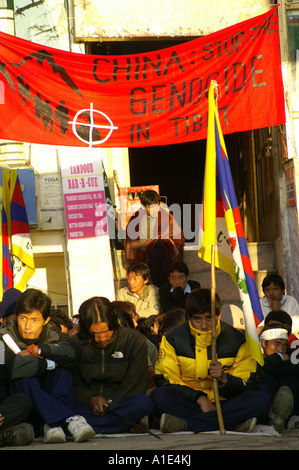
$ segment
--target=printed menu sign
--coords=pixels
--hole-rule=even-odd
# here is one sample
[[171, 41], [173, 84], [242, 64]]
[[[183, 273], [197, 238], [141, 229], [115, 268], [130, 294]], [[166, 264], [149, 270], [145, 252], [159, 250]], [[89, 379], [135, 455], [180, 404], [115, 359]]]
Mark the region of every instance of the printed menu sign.
[[81, 303], [91, 297], [96, 296], [106, 297], [110, 300], [114, 300], [115, 295], [110, 243], [107, 220], [102, 160], [88, 160], [81, 158], [79, 162], [72, 158], [63, 157], [61, 163], [62, 185], [63, 189], [68, 243], [68, 252], [70, 279], [72, 306], [73, 314], [77, 314]]

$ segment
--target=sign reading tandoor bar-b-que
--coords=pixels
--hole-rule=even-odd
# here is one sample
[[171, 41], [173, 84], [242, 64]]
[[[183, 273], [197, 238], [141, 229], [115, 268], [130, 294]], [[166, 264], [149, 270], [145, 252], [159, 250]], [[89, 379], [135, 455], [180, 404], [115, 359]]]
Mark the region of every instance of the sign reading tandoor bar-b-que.
[[198, 140], [206, 138], [208, 105], [208, 85], [212, 79], [218, 83], [218, 107], [222, 129], [225, 134], [281, 124], [285, 122], [284, 96], [281, 72], [279, 41], [278, 12], [276, 7], [266, 13], [204, 37], [158, 51], [130, 55], [112, 56], [87, 55], [72, 53], [39, 45], [0, 32], [0, 138], [35, 143], [71, 146], [133, 147], [163, 145]]

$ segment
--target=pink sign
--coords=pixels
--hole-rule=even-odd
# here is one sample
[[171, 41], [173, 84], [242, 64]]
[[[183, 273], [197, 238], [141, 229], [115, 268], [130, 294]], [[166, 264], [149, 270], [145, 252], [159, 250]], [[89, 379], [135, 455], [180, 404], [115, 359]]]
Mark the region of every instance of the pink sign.
[[108, 234], [103, 176], [102, 168], [99, 161], [85, 164], [72, 164], [62, 172], [65, 209], [68, 239], [91, 238], [97, 237]]

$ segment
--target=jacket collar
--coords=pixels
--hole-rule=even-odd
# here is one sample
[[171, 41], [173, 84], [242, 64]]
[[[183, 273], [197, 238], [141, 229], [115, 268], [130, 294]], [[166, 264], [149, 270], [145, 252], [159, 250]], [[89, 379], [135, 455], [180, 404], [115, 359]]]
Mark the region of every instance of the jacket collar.
[[128, 295], [142, 299], [144, 299], [148, 297], [149, 295], [149, 285], [145, 285], [145, 287], [142, 293], [139, 297], [134, 293], [133, 294], [127, 286], [127, 289]]
[[[197, 345], [198, 344], [199, 344], [203, 347], [207, 347], [211, 345], [212, 343], [212, 332], [211, 330], [207, 331], [203, 331], [196, 329], [192, 326], [191, 322], [189, 320], [189, 326], [191, 334], [195, 337]], [[219, 320], [217, 320], [216, 327], [216, 335], [217, 337], [220, 333], [221, 329], [221, 325]]]

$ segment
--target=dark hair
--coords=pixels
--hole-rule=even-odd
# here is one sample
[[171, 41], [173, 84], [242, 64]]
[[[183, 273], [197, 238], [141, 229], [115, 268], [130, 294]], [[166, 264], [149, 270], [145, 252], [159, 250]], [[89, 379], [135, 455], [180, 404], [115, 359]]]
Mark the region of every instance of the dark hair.
[[66, 313], [65, 313], [60, 309], [54, 309], [56, 310], [51, 310], [50, 316], [51, 318], [50, 322], [60, 327], [60, 325], [62, 325], [68, 328], [69, 330], [72, 329], [73, 325], [73, 324], [71, 320]]
[[288, 329], [292, 330], [292, 320], [291, 316], [285, 311], [283, 310], [280, 310], [276, 311], [272, 311], [268, 313], [264, 320], [264, 323], [266, 327], [271, 321], [278, 323], [286, 325], [288, 325]]
[[171, 264], [168, 271], [169, 275], [175, 271], [182, 273], [183, 273], [187, 276], [186, 277], [189, 275], [189, 271], [188, 267], [185, 262], [180, 261], [176, 261], [178, 262], [171, 263]]
[[93, 297], [88, 299], [81, 304], [79, 308], [79, 312], [80, 332], [83, 337], [90, 338], [92, 337], [92, 333], [90, 331], [90, 327], [94, 324], [102, 322], [107, 322], [109, 330], [114, 331], [118, 330], [120, 326], [117, 313], [114, 310], [110, 302], [107, 298], [103, 297]]
[[18, 299], [16, 306], [16, 310], [15, 311], [16, 315], [27, 313], [29, 314], [34, 312], [35, 310], [39, 311], [42, 315], [45, 321], [50, 315], [51, 307], [51, 299], [43, 292], [37, 289], [31, 288], [23, 292]]
[[156, 319], [151, 316], [149, 317], [142, 317], [137, 320], [138, 326], [137, 325], [137, 330], [142, 334], [148, 337], [151, 335], [152, 328]]
[[133, 321], [129, 313], [125, 311], [117, 309], [115, 309], [116, 312], [118, 316], [120, 324], [122, 327], [126, 327], [134, 329], [135, 328], [134, 325]]
[[121, 310], [126, 312], [130, 314], [136, 314], [136, 307], [134, 303], [133, 302], [125, 301], [112, 301], [111, 303], [113, 308], [116, 310]]
[[266, 288], [267, 287], [272, 283], [276, 286], [279, 286], [284, 292], [285, 288], [285, 284], [281, 276], [277, 274], [268, 274], [263, 280], [262, 285], [262, 289]]
[[148, 280], [150, 283], [150, 271], [149, 266], [145, 263], [135, 263], [137, 264], [130, 265], [127, 270], [127, 275], [132, 272], [136, 274], [137, 275], [141, 275], [144, 280]]
[[161, 198], [159, 194], [156, 191], [152, 190], [147, 190], [140, 193], [140, 200], [141, 204], [145, 207], [147, 205], [158, 204], [161, 202]]
[[[193, 315], [198, 314], [202, 314], [207, 312], [211, 312], [212, 308], [211, 303], [211, 290], [209, 289], [197, 288], [192, 291], [188, 294], [186, 302], [186, 316], [189, 320]], [[220, 314], [220, 299], [217, 293], [215, 293], [215, 312], [217, 316]]]
[[165, 314], [160, 324], [159, 331], [159, 332], [162, 336], [164, 334], [171, 329], [187, 321], [186, 320], [185, 310], [180, 308], [178, 308], [169, 311]]

